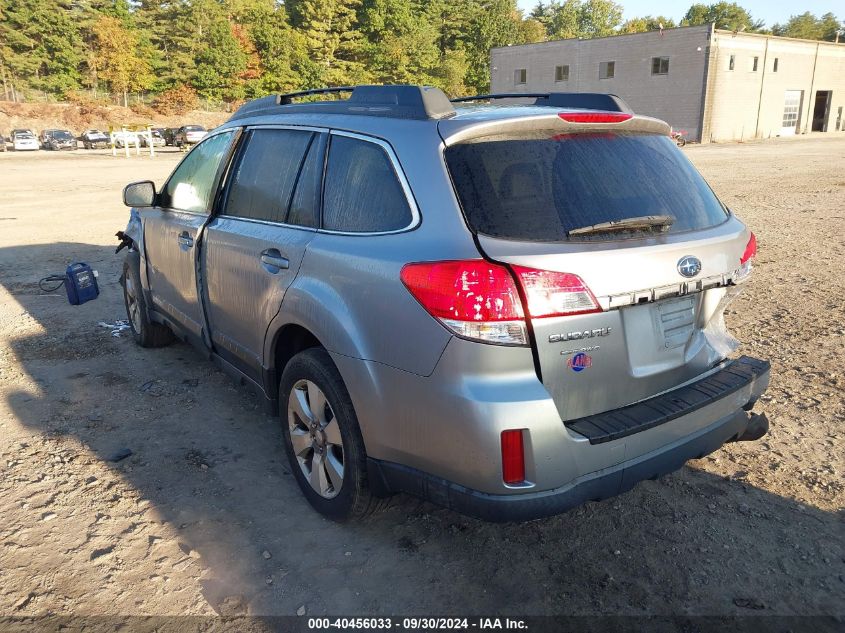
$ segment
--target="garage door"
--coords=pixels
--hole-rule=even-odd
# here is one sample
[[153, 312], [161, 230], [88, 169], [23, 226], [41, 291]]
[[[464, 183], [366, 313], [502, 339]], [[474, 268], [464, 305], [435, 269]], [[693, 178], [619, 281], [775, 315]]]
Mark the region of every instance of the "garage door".
[[784, 107], [781, 136], [795, 135], [798, 124], [802, 95], [803, 91], [797, 90], [785, 90]]

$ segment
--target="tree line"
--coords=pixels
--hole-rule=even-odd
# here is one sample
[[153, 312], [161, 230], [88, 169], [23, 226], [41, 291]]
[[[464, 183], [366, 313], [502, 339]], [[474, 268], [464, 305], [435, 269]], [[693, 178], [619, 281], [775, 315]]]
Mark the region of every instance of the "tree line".
[[126, 106], [130, 94], [158, 95], [161, 104], [185, 104], [199, 98], [232, 104], [257, 96], [323, 86], [368, 83], [419, 83], [439, 86], [452, 96], [486, 91], [489, 87], [489, 49], [495, 47], [574, 37], [588, 38], [715, 22], [717, 27], [831, 41], [842, 25], [831, 12], [819, 18], [810, 13], [794, 16], [785, 25], [775, 25], [769, 30], [737, 3], [693, 4], [679, 24], [664, 16], [648, 16], [622, 21], [622, 6], [610, 0], [542, 0], [526, 15], [511, 0], [0, 0], [0, 78], [5, 99], [25, 99], [36, 92], [58, 98], [120, 96]]

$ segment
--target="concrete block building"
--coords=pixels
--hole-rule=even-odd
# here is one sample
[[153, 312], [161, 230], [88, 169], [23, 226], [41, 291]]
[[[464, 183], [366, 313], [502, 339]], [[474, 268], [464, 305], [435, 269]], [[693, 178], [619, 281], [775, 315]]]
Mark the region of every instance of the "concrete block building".
[[687, 130], [689, 139], [704, 142], [738, 140], [812, 133], [845, 133], [845, 45], [721, 30], [711, 24], [585, 40], [571, 39], [497, 48], [491, 51], [492, 92], [502, 93], [589, 92], [615, 93], [627, 101], [636, 112], [665, 120], [675, 128]]

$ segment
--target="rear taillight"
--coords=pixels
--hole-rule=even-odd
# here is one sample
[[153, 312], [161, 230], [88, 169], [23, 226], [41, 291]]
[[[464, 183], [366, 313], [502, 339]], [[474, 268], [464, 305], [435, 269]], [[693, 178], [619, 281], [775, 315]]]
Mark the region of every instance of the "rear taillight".
[[523, 430], [518, 429], [516, 430], [506, 430], [501, 433], [502, 467], [504, 484], [518, 484], [525, 481], [525, 467], [523, 434]]
[[582, 112], [574, 113], [563, 112], [558, 115], [562, 120], [572, 123], [620, 123], [631, 119], [633, 115], [628, 113], [607, 113], [603, 112], [583, 113]]
[[528, 341], [522, 306], [514, 280], [507, 268], [481, 260], [409, 263], [401, 270], [401, 280], [426, 310], [459, 336], [494, 343], [516, 345], [525, 345]]
[[539, 270], [518, 266], [512, 266], [523, 288], [527, 301], [529, 315], [533, 318], [539, 318], [600, 312], [601, 308], [592, 293], [578, 276], [573, 274]]
[[744, 264], [748, 261], [755, 257], [757, 253], [757, 244], [756, 237], [753, 232], [750, 234], [750, 238], [747, 244], [744, 252], [740, 260], [740, 265]]
[[[400, 275], [403, 283], [426, 310], [457, 335], [467, 338], [492, 343], [511, 345], [526, 345], [528, 341], [523, 305], [513, 276], [507, 267], [482, 260], [451, 261], [412, 263], [404, 266]], [[591, 292], [578, 275], [513, 266], [513, 271], [521, 286], [527, 303], [528, 313], [532, 318], [540, 318], [600, 312], [601, 308]]]

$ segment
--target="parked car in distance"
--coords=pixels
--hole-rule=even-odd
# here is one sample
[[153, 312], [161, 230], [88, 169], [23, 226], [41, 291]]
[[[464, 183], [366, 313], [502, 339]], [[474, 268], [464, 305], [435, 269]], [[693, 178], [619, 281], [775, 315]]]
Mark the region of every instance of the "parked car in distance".
[[[152, 143], [154, 147], [166, 146], [165, 140], [162, 135], [160, 129], [151, 129], [152, 139]], [[146, 132], [140, 132], [139, 136], [142, 147], [149, 147], [149, 140]]]
[[116, 130], [110, 133], [116, 148], [124, 148], [127, 144], [131, 147], [140, 146], [140, 136], [137, 132], [131, 131]]
[[160, 128], [159, 130], [165, 140], [165, 144], [168, 146], [172, 146], [175, 145], [175, 135], [179, 128]]
[[169, 343], [175, 335], [196, 345], [243, 385], [250, 385], [281, 418], [283, 447], [298, 485], [315, 510], [336, 519], [362, 516], [394, 492], [406, 492], [483, 519], [497, 521], [530, 520], [612, 496], [717, 450], [726, 442], [757, 440], [769, 430], [766, 416], [752, 411], [770, 381], [768, 361], [733, 354], [738, 344], [725, 327], [723, 312], [751, 276], [757, 238], [721, 201], [671, 139], [667, 123], [634, 113], [615, 95], [561, 93], [538, 96], [532, 105], [460, 105], [435, 88], [415, 86], [358, 86], [346, 100], [293, 104], [302, 92], [248, 102], [189, 152], [158, 191], [150, 180], [127, 185], [123, 201], [132, 208], [125, 234], [133, 241], [122, 269], [125, 304], [134, 340], [146, 348]]
[[62, 150], [77, 150], [77, 140], [70, 131], [59, 129], [48, 129], [41, 132], [40, 140], [42, 149], [55, 151]]
[[188, 125], [178, 128], [174, 138], [174, 144], [179, 147], [196, 144], [197, 143], [204, 139], [208, 132], [204, 127], [197, 125]]
[[80, 138], [85, 149], [107, 148], [110, 144], [109, 136], [103, 131], [94, 129], [84, 131]]
[[12, 145], [12, 149], [16, 151], [27, 151], [38, 150], [40, 147], [39, 143], [35, 135], [30, 130], [13, 130], [11, 138]]

